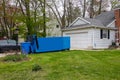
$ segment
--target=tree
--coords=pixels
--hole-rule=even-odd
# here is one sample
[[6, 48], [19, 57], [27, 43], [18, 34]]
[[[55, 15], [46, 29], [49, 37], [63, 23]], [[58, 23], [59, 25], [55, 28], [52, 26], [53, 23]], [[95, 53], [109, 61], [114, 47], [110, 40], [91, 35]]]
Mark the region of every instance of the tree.
[[[33, 29], [34, 31], [32, 24], [33, 23], [31, 18], [30, 11], [30, 0], [18, 0], [22, 13], [25, 19], [25, 23], [28, 31], [29, 36], [30, 35], [34, 34], [34, 32]], [[24, 8], [25, 8], [25, 9], [24, 10]]]
[[111, 0], [112, 8], [112, 9], [116, 8], [120, 8], [120, 7], [119, 4], [120, 6], [120, 1], [118, 0]]
[[[51, 4], [47, 4], [48, 7], [51, 9], [55, 17], [56, 17], [57, 22], [58, 22], [62, 30], [62, 28], [63, 28], [69, 25], [70, 23], [73, 22], [73, 21], [76, 18], [76, 14], [77, 14], [78, 16], [77, 17], [81, 15], [78, 15], [78, 13], [80, 13], [80, 8], [78, 6], [75, 6], [74, 1], [71, 0], [60, 0], [58, 1], [58, 0], [51, 0]], [[78, 10], [78, 11], [76, 11], [76, 13], [73, 11]], [[60, 4], [59, 6], [58, 4]], [[61, 10], [59, 10], [60, 8]], [[62, 9], [61, 8], [62, 8]]]
[[17, 8], [17, 2], [15, 5], [11, 5], [10, 2], [12, 0], [2, 0], [0, 3], [1, 4], [3, 5], [0, 6], [1, 12], [0, 18], [1, 16], [0, 20], [0, 24], [2, 29], [1, 35], [2, 34], [1, 36], [8, 36], [6, 37], [11, 39], [12, 38], [14, 34], [14, 30], [17, 26], [17, 23], [15, 21], [15, 16], [19, 10], [18, 6]]
[[22, 15], [24, 19], [22, 19], [22, 24], [23, 22], [26, 26], [27, 30], [27, 35], [31, 35], [36, 34], [39, 36], [41, 36], [45, 37], [46, 35], [46, 21], [47, 21], [46, 17], [45, 13], [46, 15], [45, 10], [45, 0], [44, 1], [40, 0], [17, 0], [19, 3], [19, 5], [21, 9]]
[[79, 6], [81, 10], [81, 13], [82, 17], [86, 17], [88, 14], [86, 13], [90, 11], [89, 8], [89, 4], [91, 0], [90, 1], [88, 0], [79, 0], [79, 4], [80, 2]]
[[90, 18], [92, 18], [97, 15], [101, 13], [101, 12], [108, 11], [107, 7], [111, 7], [108, 5], [110, 5], [108, 0], [107, 1], [105, 0], [90, 0], [89, 4], [90, 2], [90, 5], [88, 9], [88, 13], [89, 11]]

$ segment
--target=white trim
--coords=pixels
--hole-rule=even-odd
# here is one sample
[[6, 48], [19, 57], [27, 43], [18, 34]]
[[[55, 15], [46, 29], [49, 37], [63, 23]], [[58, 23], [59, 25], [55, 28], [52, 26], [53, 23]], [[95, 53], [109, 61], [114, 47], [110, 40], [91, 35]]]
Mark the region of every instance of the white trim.
[[71, 32], [73, 33], [70, 32], [66, 33], [66, 35], [75, 34], [87, 33], [89, 32], [87, 31], [84, 31], [80, 32]]
[[89, 24], [90, 24], [90, 22], [80, 17], [79, 17], [73, 21], [69, 26], [69, 27], [72, 26], [75, 22], [79, 20], [79, 19]]
[[103, 29], [116, 30], [116, 28], [103, 27], [90, 26], [88, 27], [78, 27], [65, 29], [62, 29], [62, 31], [68, 31], [80, 29], [85, 29], [88, 28], [86, 29], [91, 28], [96, 28]]
[[112, 22], [107, 25], [107, 27], [108, 27], [113, 24], [116, 20], [113, 20]]

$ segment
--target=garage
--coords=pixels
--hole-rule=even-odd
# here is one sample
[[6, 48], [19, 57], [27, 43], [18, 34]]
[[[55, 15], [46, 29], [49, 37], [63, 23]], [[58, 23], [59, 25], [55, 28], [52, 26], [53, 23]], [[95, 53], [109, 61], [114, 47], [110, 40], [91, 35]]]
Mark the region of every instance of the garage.
[[[115, 25], [114, 12], [112, 11], [111, 13], [107, 12], [99, 15], [93, 19], [91, 18], [83, 18], [79, 17], [70, 24], [64, 28], [63, 27], [62, 32], [63, 36], [70, 36], [71, 47], [72, 50], [89, 49], [101, 49], [110, 48], [108, 47], [112, 45], [112, 42], [116, 43], [115, 42], [115, 33], [116, 29]], [[108, 15], [109, 14], [109, 17]], [[108, 17], [105, 17], [106, 16]]]
[[76, 33], [67, 33], [64, 35], [69, 36], [70, 36], [71, 42], [71, 49], [75, 49], [73, 50], [78, 49], [83, 49], [88, 48], [88, 32], [78, 32]]

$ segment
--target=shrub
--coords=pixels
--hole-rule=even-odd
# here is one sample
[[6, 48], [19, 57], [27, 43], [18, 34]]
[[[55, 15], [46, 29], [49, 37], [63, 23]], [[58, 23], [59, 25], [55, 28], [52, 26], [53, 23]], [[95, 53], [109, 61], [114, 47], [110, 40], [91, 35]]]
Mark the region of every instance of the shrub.
[[22, 61], [27, 59], [29, 58], [25, 55], [21, 54], [16, 54], [12, 55], [8, 55], [6, 56], [1, 60], [6, 61], [14, 61], [12, 62]]
[[112, 42], [112, 46], [116, 46], [116, 43], [114, 42]]
[[32, 67], [32, 71], [38, 71], [42, 69], [39, 64], [34, 64]]

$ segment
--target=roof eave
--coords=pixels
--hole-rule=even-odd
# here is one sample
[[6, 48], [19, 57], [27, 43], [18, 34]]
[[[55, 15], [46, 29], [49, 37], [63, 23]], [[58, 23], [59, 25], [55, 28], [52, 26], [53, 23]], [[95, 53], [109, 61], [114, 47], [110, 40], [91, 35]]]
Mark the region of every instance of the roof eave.
[[71, 28], [62, 29], [62, 31], [68, 31], [81, 29], [94, 28], [99, 28], [104, 29], [117, 30], [116, 28], [105, 27], [101, 26], [96, 26], [92, 25], [92, 26], [85, 27], [81, 27]]
[[62, 29], [62, 31], [66, 31], [75, 30], [81, 29], [92, 28], [94, 26], [90, 26], [86, 27], [82, 27], [70, 28]]

